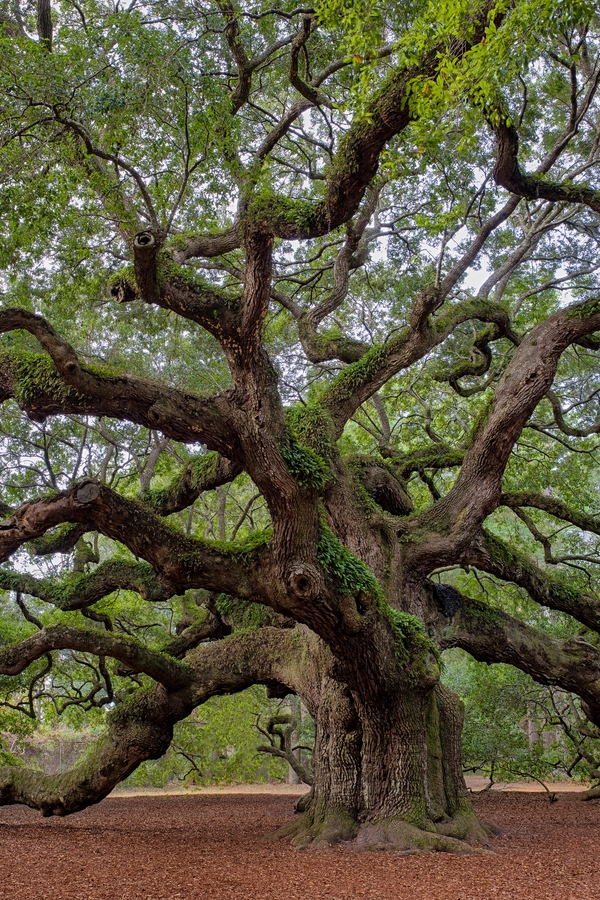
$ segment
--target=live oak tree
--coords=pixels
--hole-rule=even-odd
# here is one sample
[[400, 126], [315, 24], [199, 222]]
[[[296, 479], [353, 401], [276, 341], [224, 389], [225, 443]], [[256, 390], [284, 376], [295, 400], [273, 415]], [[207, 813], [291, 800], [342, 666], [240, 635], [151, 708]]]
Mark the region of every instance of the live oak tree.
[[354, 838], [365, 846], [461, 850], [487, 839], [468, 802], [460, 763], [461, 701], [440, 683], [440, 653], [459, 646], [481, 661], [507, 663], [578, 696], [591, 728], [600, 726], [600, 602], [593, 583], [598, 562], [596, 370], [600, 308], [597, 292], [600, 128], [598, 19], [592, 3], [541, 0], [445, 3], [280, 5], [159, 0], [122, 6], [84, 0], [20, 6], [1, 6], [3, 304], [0, 376], [6, 468], [0, 541], [6, 620], [0, 661], [5, 702], [32, 715], [51, 692], [58, 707], [108, 707], [106, 733], [78, 767], [55, 777], [11, 766], [0, 769], [0, 800], [63, 816], [99, 800], [144, 761], [166, 753], [176, 725], [210, 697], [263, 683], [271, 695], [299, 694], [315, 720], [314, 783], [303, 812], [285, 831], [301, 846]]

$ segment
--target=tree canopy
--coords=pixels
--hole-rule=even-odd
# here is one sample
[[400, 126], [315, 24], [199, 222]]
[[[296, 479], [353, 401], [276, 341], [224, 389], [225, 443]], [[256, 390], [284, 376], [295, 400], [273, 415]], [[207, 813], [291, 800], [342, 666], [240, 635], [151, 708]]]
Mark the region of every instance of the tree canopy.
[[175, 726], [209, 698], [263, 683], [271, 696], [300, 695], [315, 720], [314, 785], [289, 833], [299, 845], [354, 838], [368, 846], [457, 850], [487, 839], [468, 802], [460, 762], [461, 703], [439, 680], [444, 651], [459, 646], [480, 661], [506, 663], [580, 698], [577, 716], [597, 738], [600, 725], [598, 422], [600, 139], [598, 15], [590, 2], [537, 0], [379, 4], [325, 0], [313, 8], [225, 0], [77, 1], [21, 5], [0, 5], [1, 173], [0, 422], [3, 458], [0, 587], [4, 593], [0, 669], [4, 709], [34, 717], [48, 701], [57, 711], [106, 712], [106, 730], [81, 765], [54, 777], [13, 765], [0, 768], [0, 803], [26, 803], [48, 815], [66, 815], [102, 798], [143, 761], [165, 754]]

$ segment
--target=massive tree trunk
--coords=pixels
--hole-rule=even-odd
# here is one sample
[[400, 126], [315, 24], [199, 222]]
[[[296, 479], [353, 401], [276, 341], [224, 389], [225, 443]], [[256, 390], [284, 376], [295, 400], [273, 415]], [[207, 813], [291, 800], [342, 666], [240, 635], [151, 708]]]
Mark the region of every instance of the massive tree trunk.
[[363, 709], [359, 715], [349, 693], [339, 686], [326, 690], [317, 713], [314, 764], [315, 782], [299, 819], [283, 827], [277, 835], [290, 838], [295, 845], [319, 847], [354, 839], [356, 849], [437, 850], [468, 852], [475, 845], [487, 843], [488, 831], [478, 823], [469, 801], [461, 767], [460, 734], [462, 719], [461, 702], [447, 689], [439, 685], [426, 697], [416, 691], [402, 697], [393, 709]]
[[[314, 782], [310, 792], [299, 804], [302, 814], [278, 832], [279, 837], [289, 837], [296, 846], [319, 847], [353, 839], [356, 849], [437, 850], [464, 852], [487, 842], [488, 832], [478, 823], [469, 801], [461, 766], [461, 737], [463, 709], [460, 699], [439, 682], [432, 686], [427, 678], [419, 684], [413, 672], [409, 672], [398, 689], [380, 697], [380, 685], [372, 684], [370, 690], [352, 690], [335, 680], [330, 667], [311, 683], [313, 691], [305, 698], [315, 719]], [[328, 660], [328, 652], [323, 652], [321, 662], [325, 669]]]

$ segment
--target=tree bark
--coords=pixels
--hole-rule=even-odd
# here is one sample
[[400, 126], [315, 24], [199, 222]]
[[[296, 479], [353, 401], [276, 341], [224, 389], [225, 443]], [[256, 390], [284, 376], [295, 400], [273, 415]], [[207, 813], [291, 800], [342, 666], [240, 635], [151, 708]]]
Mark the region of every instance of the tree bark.
[[463, 718], [462, 702], [442, 684], [424, 688], [407, 680], [403, 688], [382, 703], [374, 696], [368, 700], [334, 679], [331, 671], [321, 674], [318, 696], [304, 698], [315, 720], [316, 736], [313, 761], [314, 786], [298, 805], [302, 815], [275, 833], [277, 837], [289, 838], [295, 846], [318, 848], [352, 840], [355, 850], [390, 849], [409, 852], [424, 851], [471, 852], [487, 842], [489, 832], [477, 820], [469, 800], [462, 772], [461, 737]]

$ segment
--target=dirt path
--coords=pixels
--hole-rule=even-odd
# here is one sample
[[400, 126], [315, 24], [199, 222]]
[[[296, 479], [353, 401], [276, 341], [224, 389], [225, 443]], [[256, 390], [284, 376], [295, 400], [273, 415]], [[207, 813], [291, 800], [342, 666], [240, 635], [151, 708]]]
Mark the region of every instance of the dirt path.
[[[188, 796], [199, 793], [218, 794], [270, 794], [299, 797], [309, 789], [304, 785], [293, 785], [281, 783], [247, 784], [228, 784], [204, 786], [187, 786], [174, 783], [163, 787], [134, 788], [128, 787], [116, 787], [110, 797], [159, 796], [173, 796], [177, 795]], [[539, 782], [496, 782], [491, 789], [495, 791], [510, 792], [543, 792], [544, 788]], [[561, 793], [576, 793], [585, 791], [590, 785], [581, 783], [566, 780], [559, 782], [545, 782], [548, 792]], [[489, 779], [478, 776], [467, 776], [465, 780], [468, 787], [474, 792], [481, 791], [489, 785]]]
[[5, 900], [231, 900], [472, 900], [599, 900], [598, 851], [600, 836], [600, 801], [582, 802], [565, 793], [552, 805], [543, 793], [489, 793], [475, 800], [480, 817], [494, 821], [509, 831], [493, 841], [494, 855], [461, 857], [444, 854], [404, 857], [389, 852], [360, 854], [344, 849], [298, 853], [282, 842], [266, 843], [260, 839], [291, 817], [293, 797], [285, 794], [231, 793], [109, 798], [91, 809], [64, 819], [45, 819], [24, 807], [0, 808], [0, 899]]

